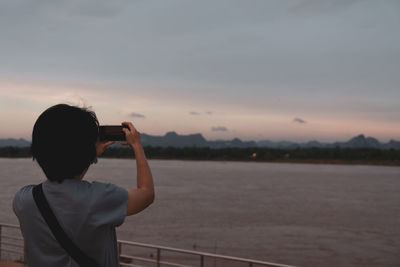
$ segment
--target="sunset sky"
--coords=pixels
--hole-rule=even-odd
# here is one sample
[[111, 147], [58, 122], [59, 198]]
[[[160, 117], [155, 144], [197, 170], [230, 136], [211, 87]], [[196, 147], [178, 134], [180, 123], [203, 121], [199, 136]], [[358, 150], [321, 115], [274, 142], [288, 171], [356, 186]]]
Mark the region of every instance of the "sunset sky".
[[386, 142], [390, 139], [400, 140], [400, 1], [324, 0], [253, 0], [195, 1], [181, 0], [93, 1], [37, 1], [1, 0], [0, 8], [0, 138], [25, 138], [29, 140], [34, 122], [44, 109], [59, 102], [91, 107], [97, 114], [101, 124], [117, 124], [125, 120], [133, 121], [140, 132], [155, 135], [163, 135], [170, 130], [180, 134], [201, 133], [209, 140], [239, 138], [244, 140], [343, 141], [362, 133]]

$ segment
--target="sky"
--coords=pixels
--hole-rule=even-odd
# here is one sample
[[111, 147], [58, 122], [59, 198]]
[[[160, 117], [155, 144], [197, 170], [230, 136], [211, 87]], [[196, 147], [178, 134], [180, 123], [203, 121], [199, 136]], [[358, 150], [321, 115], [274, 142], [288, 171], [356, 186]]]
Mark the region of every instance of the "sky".
[[180, 0], [122, 0], [106, 1], [101, 0], [57, 1], [0, 0], [0, 138], [24, 138], [29, 140], [35, 120], [48, 107], [60, 103], [91, 107], [96, 113], [101, 124], [119, 124], [123, 121], [132, 121], [140, 132], [155, 135], [163, 135], [170, 130], [182, 134], [201, 133], [208, 140], [239, 138], [243, 140], [343, 141], [359, 134], [375, 137], [385, 142], [391, 139], [400, 140], [400, 1], [396, 0], [250, 0], [204, 0], [200, 1]]

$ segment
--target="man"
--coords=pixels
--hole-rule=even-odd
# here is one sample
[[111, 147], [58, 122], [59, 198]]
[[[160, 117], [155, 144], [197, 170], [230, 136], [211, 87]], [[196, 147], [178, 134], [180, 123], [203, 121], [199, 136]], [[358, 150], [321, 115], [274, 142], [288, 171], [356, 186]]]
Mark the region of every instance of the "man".
[[[110, 183], [90, 182], [84, 181], [83, 178], [89, 168], [112, 142], [99, 142], [98, 137], [98, 129], [99, 125], [95, 113], [85, 109], [64, 104], [60, 104], [49, 108], [40, 115], [34, 126], [32, 136], [32, 158], [37, 161], [47, 178], [42, 184], [43, 193], [50, 207], [62, 229], [75, 246], [101, 266], [114, 267], [118, 266], [118, 253], [115, 227], [121, 225], [126, 217], [140, 212], [154, 201], [154, 186], [151, 171], [147, 162], [140, 140], [140, 134], [130, 122], [121, 123], [129, 128], [123, 130], [126, 136], [125, 145], [129, 145], [135, 153], [137, 170], [137, 188], [126, 189]], [[26, 248], [28, 266], [37, 267], [75, 267], [79, 265], [57, 240], [43, 217], [33, 196], [32, 192], [35, 185], [27, 185], [19, 190], [14, 197], [13, 206], [14, 211], [19, 220]]]

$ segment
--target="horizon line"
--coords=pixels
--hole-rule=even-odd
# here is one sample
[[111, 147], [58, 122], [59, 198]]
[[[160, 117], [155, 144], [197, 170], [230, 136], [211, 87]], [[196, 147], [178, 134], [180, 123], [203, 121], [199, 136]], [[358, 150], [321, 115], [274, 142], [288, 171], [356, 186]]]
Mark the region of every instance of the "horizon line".
[[[231, 139], [206, 139], [202, 133], [180, 134], [179, 134], [175, 131], [168, 131], [163, 135], [155, 135], [144, 133], [140, 133], [147, 135], [155, 137], [163, 137], [167, 135], [169, 133], [174, 133], [178, 135], [179, 136], [200, 135], [207, 141], [230, 141], [236, 139], [238, 139], [243, 142], [256, 142], [256, 143], [264, 141], [277, 142], [288, 142], [302, 144], [302, 143], [317, 142], [324, 144], [334, 143], [341, 142], [345, 142], [349, 141], [354, 138], [362, 136], [365, 138], [373, 138], [377, 140], [379, 143], [385, 144], [383, 143], [388, 143], [391, 141], [400, 141], [400, 139], [398, 140], [394, 138], [390, 138], [387, 142], [384, 142], [375, 137], [362, 134], [355, 135], [349, 138], [344, 141], [337, 140], [335, 141], [320, 141], [316, 139], [310, 139], [307, 141], [293, 141], [286, 139], [277, 140], [271, 139], [262, 139], [258, 140], [250, 139], [242, 139], [238, 137], [234, 137]], [[31, 139], [26, 139], [22, 137], [17, 138], [13, 137], [7, 137], [3, 138], [0, 138], [0, 140], [14, 139], [15, 140], [23, 140], [31, 143]]]

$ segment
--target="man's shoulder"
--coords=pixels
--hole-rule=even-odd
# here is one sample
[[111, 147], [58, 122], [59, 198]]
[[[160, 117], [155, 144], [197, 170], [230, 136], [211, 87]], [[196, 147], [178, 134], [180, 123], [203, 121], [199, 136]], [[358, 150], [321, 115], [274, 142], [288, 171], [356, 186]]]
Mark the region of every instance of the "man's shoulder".
[[112, 183], [107, 183], [95, 181], [91, 183], [91, 190], [93, 194], [100, 198], [104, 198], [99, 202], [104, 201], [113, 201], [113, 200], [118, 202], [127, 200], [128, 196], [128, 191], [124, 188]]
[[29, 194], [32, 194], [32, 190], [34, 186], [37, 186], [34, 184], [28, 184], [30, 185], [26, 185], [20, 188], [16, 193], [14, 197], [14, 199], [17, 198], [25, 197]]
[[113, 191], [126, 191], [126, 189], [115, 184], [111, 183], [102, 182], [96, 181], [92, 181], [94, 182], [86, 182], [89, 184], [87, 185], [91, 190], [96, 191], [110, 192]]
[[92, 188], [100, 189], [115, 188], [120, 186], [115, 185], [117, 184], [103, 182], [97, 181], [94, 181], [90, 182], [86, 182], [89, 183]]
[[122, 224], [126, 216], [128, 196], [129, 198], [128, 191], [124, 188], [111, 183], [104, 183], [95, 181], [91, 183], [92, 193], [91, 198], [87, 201], [92, 207], [91, 209], [93, 221], [94, 219], [93, 225], [112, 225], [116, 227]]
[[35, 185], [33, 184], [29, 184], [31, 185], [26, 185], [19, 189], [15, 194], [13, 201], [13, 208], [14, 212], [18, 215], [27, 205], [31, 204], [33, 198], [32, 194], [32, 190]]
[[95, 181], [82, 181], [84, 180], [78, 182], [78, 187], [75, 187], [75, 191], [79, 191], [78, 195], [84, 195], [84, 198], [88, 200], [88, 204], [93, 203], [100, 203], [104, 201], [108, 201], [113, 198], [123, 198], [128, 195], [128, 191], [124, 188], [112, 183], [103, 182]]

